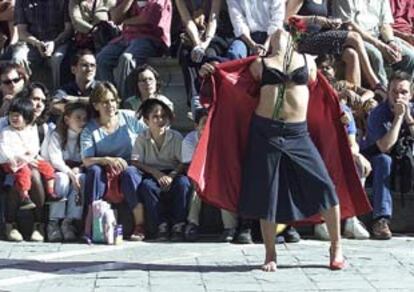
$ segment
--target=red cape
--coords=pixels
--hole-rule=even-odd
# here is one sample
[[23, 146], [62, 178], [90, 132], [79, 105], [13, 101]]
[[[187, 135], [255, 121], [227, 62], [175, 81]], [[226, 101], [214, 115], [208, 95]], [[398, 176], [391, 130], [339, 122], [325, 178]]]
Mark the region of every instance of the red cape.
[[[215, 72], [209, 79], [205, 80], [201, 93], [202, 102], [210, 108], [206, 125], [195, 152], [189, 170], [189, 175], [196, 183], [199, 189], [199, 196], [205, 201], [217, 207], [237, 212], [241, 184], [242, 164], [247, 144], [248, 132], [251, 117], [259, 101], [259, 86], [250, 74], [249, 65], [257, 57], [223, 63], [217, 66]], [[342, 219], [367, 213], [372, 209], [358, 177], [353, 160], [345, 129], [340, 120], [341, 112], [337, 95], [323, 75], [318, 73], [317, 80], [309, 84], [310, 94], [308, 109], [308, 125], [311, 136], [325, 163], [336, 188], [340, 202]], [[320, 222], [320, 216], [314, 216], [306, 222]]]

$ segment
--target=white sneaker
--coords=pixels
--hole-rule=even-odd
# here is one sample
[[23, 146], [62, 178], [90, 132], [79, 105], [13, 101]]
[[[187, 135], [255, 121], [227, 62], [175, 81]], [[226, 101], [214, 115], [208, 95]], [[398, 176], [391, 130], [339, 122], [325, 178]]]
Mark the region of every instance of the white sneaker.
[[20, 242], [23, 241], [23, 237], [16, 227], [15, 224], [12, 224], [6, 223], [6, 237], [8, 241]]
[[370, 236], [369, 232], [368, 232], [363, 224], [358, 218], [354, 216], [355, 217], [348, 218], [345, 223], [343, 236], [346, 238], [352, 238], [361, 240], [368, 239]]
[[42, 242], [44, 241], [43, 230], [42, 230], [43, 228], [42, 224], [38, 223], [34, 223], [34, 228], [30, 238], [30, 241], [38, 242]]
[[325, 241], [329, 241], [330, 239], [330, 238], [327, 227], [326, 223], [321, 223], [323, 224], [316, 224], [314, 227], [314, 235], [317, 239]]

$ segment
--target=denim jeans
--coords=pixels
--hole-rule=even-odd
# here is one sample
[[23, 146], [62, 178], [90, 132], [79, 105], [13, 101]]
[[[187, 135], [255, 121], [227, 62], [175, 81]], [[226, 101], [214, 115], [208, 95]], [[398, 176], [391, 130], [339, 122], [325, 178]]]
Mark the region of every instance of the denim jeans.
[[149, 38], [142, 38], [131, 41], [121, 40], [117, 42], [106, 45], [97, 55], [97, 80], [109, 81], [115, 84], [122, 99], [124, 99], [135, 94], [133, 85], [128, 78], [130, 74], [136, 67], [146, 62], [146, 58], [160, 56], [162, 53], [162, 45], [159, 43]]
[[[240, 39], [235, 39], [231, 44], [226, 55], [226, 57], [232, 60], [244, 58], [251, 54], [251, 53], [246, 43], [245, 43]], [[251, 32], [251, 37], [255, 42], [260, 44], [264, 44], [268, 36], [266, 32], [253, 32], [252, 34]]]
[[372, 157], [371, 160], [373, 171], [373, 218], [375, 219], [381, 217], [392, 217], [392, 197], [390, 189], [390, 179], [392, 159], [389, 155], [383, 153]]
[[85, 174], [79, 174], [79, 178], [81, 182], [81, 190], [79, 191], [73, 187], [72, 183], [68, 175], [61, 172], [57, 172], [55, 180], [55, 191], [57, 195], [68, 199], [64, 202], [55, 202], [50, 204], [49, 213], [49, 220], [54, 220], [67, 218], [72, 219], [82, 219], [83, 204], [79, 204], [77, 203], [76, 199], [79, 194], [81, 203], [84, 201], [83, 199], [85, 180]]
[[[382, 85], [388, 86], [388, 80], [387, 73], [385, 67], [387, 65], [382, 55], [381, 51], [371, 44], [365, 41], [365, 47], [367, 51], [371, 64], [375, 73], [376, 71]], [[414, 51], [412, 48], [399, 38], [395, 37], [395, 41], [401, 48], [402, 57], [402, 61], [391, 65], [392, 70], [401, 70], [413, 76], [414, 72]]]
[[[88, 167], [86, 171], [85, 199], [86, 206], [90, 205], [93, 201], [103, 199], [104, 196], [107, 189], [107, 178], [106, 173], [103, 167], [98, 165], [93, 165]], [[136, 194], [138, 186], [140, 185], [142, 179], [141, 175], [137, 169], [133, 166], [128, 166], [120, 175], [120, 187], [126, 201], [131, 209], [132, 210], [136, 205], [139, 201]]]
[[138, 195], [144, 203], [145, 211], [148, 215], [148, 217], [152, 222], [149, 223], [157, 226], [162, 223], [171, 223], [172, 226], [177, 223], [181, 223], [186, 221], [189, 203], [191, 196], [191, 184], [188, 177], [184, 176], [176, 176], [174, 179], [169, 190], [165, 192], [162, 191], [156, 180], [151, 177], [144, 178], [138, 189]]

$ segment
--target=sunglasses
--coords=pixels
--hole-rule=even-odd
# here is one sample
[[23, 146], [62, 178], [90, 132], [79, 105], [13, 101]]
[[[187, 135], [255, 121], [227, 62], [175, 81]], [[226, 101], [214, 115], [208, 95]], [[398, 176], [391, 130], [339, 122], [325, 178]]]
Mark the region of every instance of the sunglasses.
[[2, 83], [6, 85], [9, 85], [13, 83], [14, 84], [18, 83], [21, 79], [20, 77], [16, 77], [16, 78], [4, 80], [1, 80], [1, 84]]

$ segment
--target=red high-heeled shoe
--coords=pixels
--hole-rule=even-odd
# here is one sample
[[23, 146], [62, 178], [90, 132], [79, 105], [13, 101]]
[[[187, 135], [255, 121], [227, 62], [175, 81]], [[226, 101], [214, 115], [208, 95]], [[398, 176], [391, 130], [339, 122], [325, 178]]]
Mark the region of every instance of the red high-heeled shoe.
[[334, 260], [334, 257], [332, 247], [330, 247], [329, 250], [330, 258], [330, 262], [329, 266], [331, 270], [341, 270], [345, 268], [346, 264], [344, 258], [342, 261], [338, 261]]

